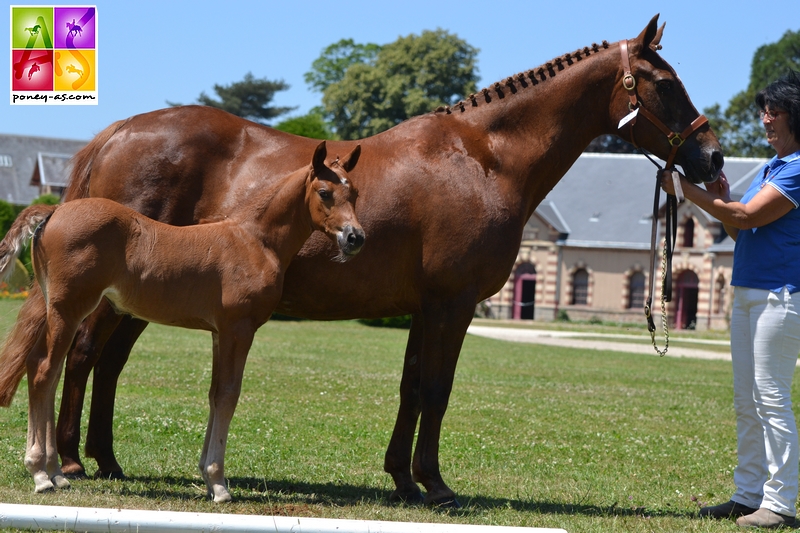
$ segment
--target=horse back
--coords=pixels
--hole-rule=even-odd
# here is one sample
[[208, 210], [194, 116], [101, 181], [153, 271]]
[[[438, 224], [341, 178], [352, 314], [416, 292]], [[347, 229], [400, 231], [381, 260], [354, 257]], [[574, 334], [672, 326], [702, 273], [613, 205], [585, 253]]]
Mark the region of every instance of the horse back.
[[246, 191], [287, 175], [309, 161], [318, 141], [289, 135], [207, 106], [181, 106], [130, 117], [96, 152], [89, 179], [88, 196], [113, 199], [155, 220], [174, 225], [188, 225], [227, 214], [236, 209], [242, 191]]

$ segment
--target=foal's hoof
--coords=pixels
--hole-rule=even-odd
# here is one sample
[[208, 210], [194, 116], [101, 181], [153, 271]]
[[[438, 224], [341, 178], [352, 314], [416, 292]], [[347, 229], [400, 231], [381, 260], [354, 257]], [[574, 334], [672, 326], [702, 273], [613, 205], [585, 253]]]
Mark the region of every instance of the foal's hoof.
[[210, 497], [212, 497], [215, 503], [226, 503], [232, 501], [232, 497], [226, 487], [219, 485], [214, 485], [210, 491], [208, 492]]
[[94, 477], [95, 479], [114, 480], [123, 480], [127, 479], [125, 475], [122, 471], [115, 471], [105, 472], [101, 470], [95, 471]]
[[35, 483], [35, 493], [39, 494], [53, 492], [55, 491], [55, 487], [52, 482], [48, 478], [47, 482]]
[[54, 486], [58, 489], [63, 490], [71, 488], [69, 480], [62, 474], [59, 474], [54, 476], [51, 480]]
[[420, 505], [424, 503], [424, 498], [420, 490], [413, 490], [401, 491], [400, 489], [393, 491], [389, 498], [390, 503], [402, 503], [408, 505]]

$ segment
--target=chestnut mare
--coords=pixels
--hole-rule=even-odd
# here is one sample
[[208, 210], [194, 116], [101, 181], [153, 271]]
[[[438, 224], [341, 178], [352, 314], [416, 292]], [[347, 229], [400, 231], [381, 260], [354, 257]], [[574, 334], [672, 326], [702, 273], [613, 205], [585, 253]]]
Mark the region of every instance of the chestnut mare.
[[[593, 138], [610, 133], [636, 143], [665, 160], [675, 142], [662, 129], [681, 132], [699, 117], [674, 69], [657, 54], [662, 33], [655, 16], [637, 37], [628, 41], [624, 68], [621, 43], [589, 46], [493, 85], [452, 107], [416, 117], [361, 142], [365, 152], [352, 176], [359, 186], [358, 218], [370, 238], [370, 245], [348, 264], [330, 264], [331, 244], [312, 235], [287, 271], [278, 312], [313, 319], [373, 318], [409, 314], [413, 316], [403, 365], [399, 411], [383, 465], [396, 484], [391, 500], [424, 501], [418, 482], [426, 489], [425, 503], [458, 503], [439, 470], [439, 438], [461, 347], [477, 303], [501, 290], [517, 258], [524, 224]], [[152, 217], [176, 225], [189, 225], [211, 213], [235, 211], [231, 196], [244, 189], [259, 187], [258, 176], [294, 169], [312, 152], [316, 141], [279, 132], [207, 107], [181, 107], [147, 113], [110, 125], [77, 154], [66, 199], [94, 196], [111, 198]], [[68, 359], [57, 437], [65, 473], [85, 474], [79, 454], [81, 408], [88, 374], [94, 367], [94, 382], [85, 454], [97, 460], [100, 476], [123, 475], [112, 449], [113, 402], [117, 378], [144, 323], [117, 316], [108, 307], [86, 319]], [[24, 371], [25, 356], [42, 331], [45, 312], [42, 296], [34, 292], [21, 308], [19, 320], [0, 356], [0, 404], [9, 404]], [[723, 164], [718, 140], [706, 123], [687, 135], [674, 160], [694, 182], [715, 180]], [[636, 122], [618, 130], [635, 93], [638, 108], [647, 109], [660, 126], [640, 113]], [[347, 150], [354, 142], [330, 142], [338, 150]]]
[[8, 271], [26, 238], [33, 233], [32, 252], [35, 277], [45, 297], [47, 313], [46, 333], [28, 357], [29, 419], [25, 465], [33, 477], [36, 493], [70, 486], [59, 466], [56, 446], [54, 405], [56, 389], [64, 359], [82, 321], [106, 298], [118, 312], [152, 322], [213, 332], [213, 363], [209, 395], [210, 415], [199, 465], [209, 493], [215, 502], [231, 500], [224, 474], [224, 458], [229, 427], [238, 400], [245, 363], [256, 330], [267, 322], [280, 299], [285, 269], [314, 230], [320, 230], [338, 245], [341, 262], [359, 253], [365, 237], [355, 215], [356, 192], [344, 174], [357, 163], [361, 147], [327, 167], [325, 141], [315, 150], [312, 164], [255, 191], [251, 198], [242, 198], [242, 207], [223, 221], [184, 227], [169, 226], [105, 198], [80, 199], [57, 206], [33, 205], [21, 213], [0, 245], [0, 267]]

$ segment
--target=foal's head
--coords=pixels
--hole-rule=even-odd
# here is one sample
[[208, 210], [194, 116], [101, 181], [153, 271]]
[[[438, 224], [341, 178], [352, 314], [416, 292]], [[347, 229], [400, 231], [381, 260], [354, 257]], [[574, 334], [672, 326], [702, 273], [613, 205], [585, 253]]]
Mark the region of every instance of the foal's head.
[[355, 204], [358, 192], [346, 175], [355, 167], [360, 155], [360, 145], [356, 146], [351, 152], [328, 165], [324, 162], [327, 155], [326, 143], [323, 141], [315, 150], [309, 175], [307, 179], [306, 200], [314, 229], [324, 232], [337, 243], [340, 250], [338, 260], [345, 261], [358, 254], [364, 244], [365, 234], [356, 217]]

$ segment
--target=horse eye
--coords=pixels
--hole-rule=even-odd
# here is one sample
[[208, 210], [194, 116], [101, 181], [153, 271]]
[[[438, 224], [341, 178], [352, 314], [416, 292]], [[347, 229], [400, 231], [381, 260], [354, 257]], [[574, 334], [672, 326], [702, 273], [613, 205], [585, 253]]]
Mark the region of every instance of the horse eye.
[[321, 189], [317, 191], [320, 198], [324, 200], [328, 200], [332, 199], [332, 192], [326, 189]]
[[672, 87], [672, 83], [671, 80], [661, 80], [656, 83], [657, 92], [661, 93], [665, 93], [671, 91]]

